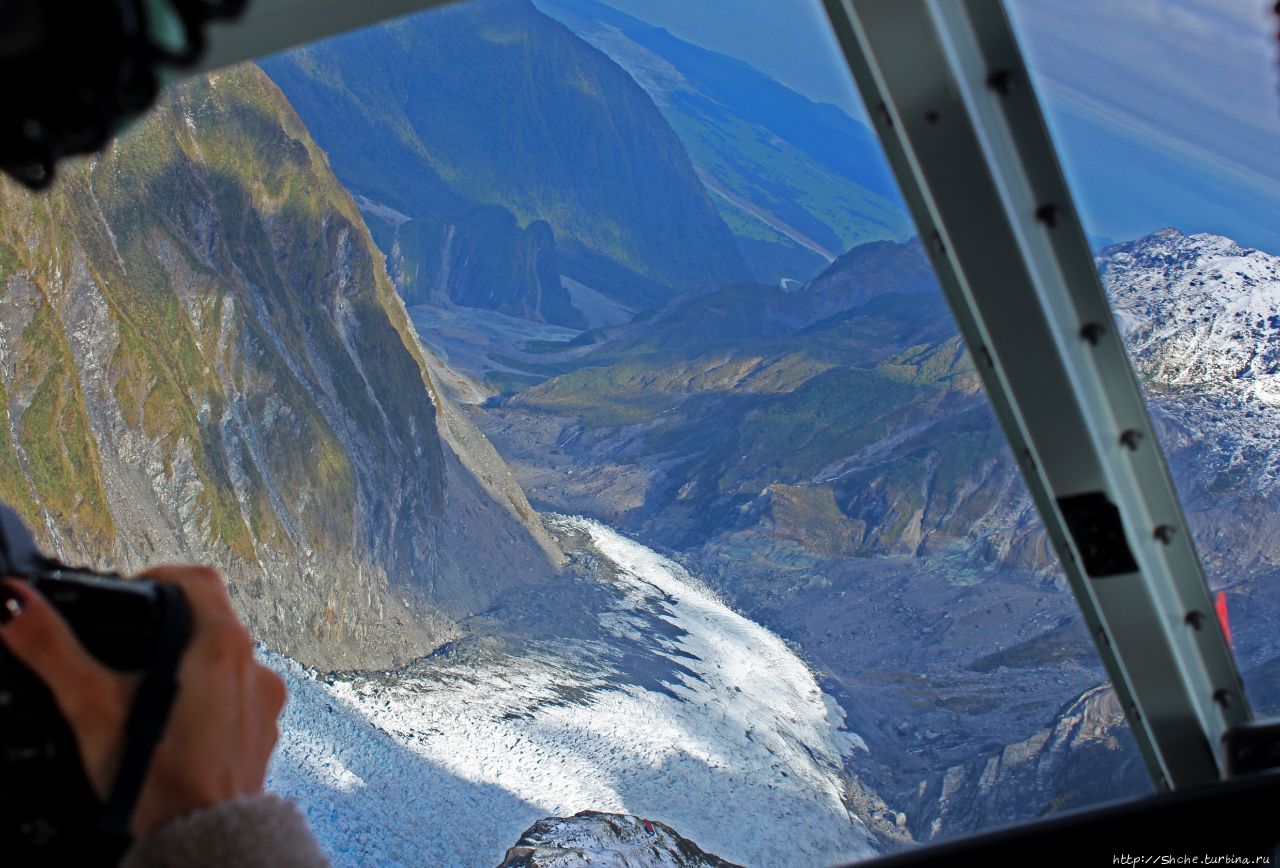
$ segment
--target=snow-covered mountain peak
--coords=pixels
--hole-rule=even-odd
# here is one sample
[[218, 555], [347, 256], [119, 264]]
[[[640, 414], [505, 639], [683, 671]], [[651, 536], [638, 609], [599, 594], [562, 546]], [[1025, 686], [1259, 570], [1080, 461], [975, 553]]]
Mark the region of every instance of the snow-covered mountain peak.
[[1136, 366], [1150, 385], [1161, 390], [1226, 394], [1280, 407], [1280, 257], [1242, 246], [1231, 239], [1207, 233], [1187, 235], [1169, 227], [1137, 240], [1107, 248], [1098, 258], [1099, 267]]

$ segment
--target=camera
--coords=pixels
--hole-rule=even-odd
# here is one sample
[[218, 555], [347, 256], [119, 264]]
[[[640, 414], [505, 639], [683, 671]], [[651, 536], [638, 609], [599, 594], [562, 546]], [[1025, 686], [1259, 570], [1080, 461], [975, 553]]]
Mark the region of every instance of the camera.
[[38, 590], [61, 613], [86, 649], [109, 668], [141, 674], [139, 689], [126, 727], [121, 768], [111, 792], [101, 799], [88, 782], [74, 736], [46, 686], [0, 644], [0, 832], [6, 865], [116, 865], [129, 843], [128, 823], [153, 750], [161, 735], [176, 691], [175, 674], [189, 630], [185, 598], [177, 587], [66, 566], [40, 552], [27, 528], [11, 508], [0, 503], [0, 577], [18, 578]]

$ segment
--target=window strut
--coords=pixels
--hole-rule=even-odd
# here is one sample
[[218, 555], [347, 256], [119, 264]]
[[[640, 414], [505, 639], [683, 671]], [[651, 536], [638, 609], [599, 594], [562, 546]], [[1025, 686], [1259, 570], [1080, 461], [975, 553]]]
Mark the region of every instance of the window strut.
[[1253, 719], [1238, 670], [1214, 611], [1207, 584], [1140, 390], [1129, 362], [1004, 6], [997, 0], [823, 0], [832, 24], [1000, 423], [1019, 464], [1149, 769], [1160, 790], [1197, 785], [1226, 776], [1225, 735]]

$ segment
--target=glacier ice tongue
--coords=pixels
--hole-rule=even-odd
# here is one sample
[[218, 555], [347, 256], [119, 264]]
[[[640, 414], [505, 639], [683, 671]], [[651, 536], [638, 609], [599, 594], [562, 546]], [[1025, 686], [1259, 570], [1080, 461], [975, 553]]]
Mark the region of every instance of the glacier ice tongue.
[[[660, 819], [722, 858], [753, 865], [820, 864], [873, 855], [869, 833], [842, 803], [842, 754], [866, 749], [857, 736], [843, 730], [843, 712], [821, 689], [810, 670], [779, 637], [728, 608], [675, 563], [594, 521], [558, 515], [551, 523], [588, 535], [598, 555], [612, 563], [613, 608], [598, 614], [608, 633], [631, 643], [639, 632], [670, 675], [661, 685], [636, 681], [604, 642], [578, 640], [536, 643], [520, 654], [466, 662], [433, 659], [396, 675], [319, 678], [279, 655], [264, 655], [287, 679], [292, 693], [269, 786], [302, 803], [324, 844], [339, 864], [497, 864], [522, 831], [539, 818], [593, 809]], [[653, 632], [655, 618], [667, 628]]]

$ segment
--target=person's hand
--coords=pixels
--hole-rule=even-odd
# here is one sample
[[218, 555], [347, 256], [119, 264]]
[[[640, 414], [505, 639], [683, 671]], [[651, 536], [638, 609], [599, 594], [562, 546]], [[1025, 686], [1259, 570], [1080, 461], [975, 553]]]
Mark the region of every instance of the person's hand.
[[[179, 586], [186, 594], [192, 617], [192, 636], [178, 673], [179, 689], [165, 733], [156, 750], [130, 826], [135, 837], [146, 837], [169, 820], [238, 796], [262, 793], [270, 756], [278, 737], [277, 721], [286, 699], [286, 687], [278, 675], [256, 662], [252, 638], [235, 613], [218, 572], [204, 567], [165, 566], [147, 571], [142, 577]], [[87, 774], [99, 796], [105, 798], [114, 780], [123, 747], [123, 732], [138, 678], [104, 667], [85, 650], [62, 617], [45, 598], [24, 582], [8, 580], [0, 584], [0, 642], [47, 684], [76, 737]]]

